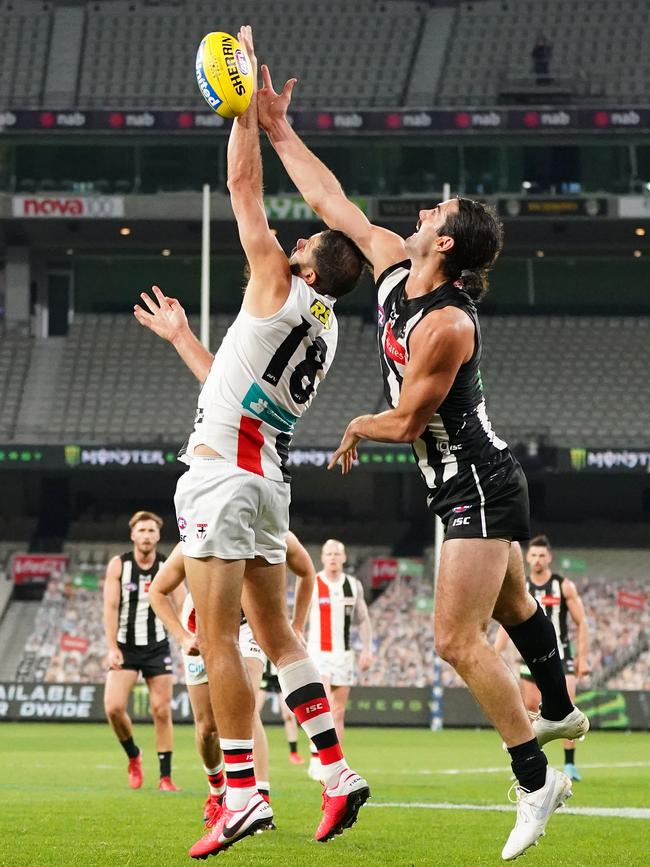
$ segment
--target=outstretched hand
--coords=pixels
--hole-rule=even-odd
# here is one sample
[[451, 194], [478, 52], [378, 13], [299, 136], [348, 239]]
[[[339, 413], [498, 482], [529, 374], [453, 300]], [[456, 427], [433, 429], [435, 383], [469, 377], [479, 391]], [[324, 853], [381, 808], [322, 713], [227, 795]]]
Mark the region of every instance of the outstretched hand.
[[138, 304], [134, 306], [134, 315], [138, 322], [169, 342], [173, 342], [181, 333], [185, 329], [189, 327], [184, 309], [178, 299], [165, 296], [158, 286], [153, 285], [152, 289], [156, 302], [144, 291], [140, 296], [149, 313]]
[[345, 432], [338, 448], [332, 457], [328, 466], [328, 470], [334, 469], [340, 458], [342, 474], [346, 474], [351, 470], [354, 463], [358, 458], [357, 450], [357, 446], [362, 438], [353, 433], [353, 426], [358, 419], [354, 419], [348, 426]]
[[257, 90], [257, 81], [258, 63], [254, 47], [252, 28], [250, 25], [244, 25], [239, 30], [237, 34], [237, 39], [243, 47], [251, 65], [251, 71], [253, 78], [254, 91]]
[[259, 125], [267, 131], [273, 122], [285, 118], [291, 100], [293, 88], [297, 82], [296, 78], [289, 79], [285, 84], [281, 92], [277, 93], [274, 89], [269, 69], [264, 63], [261, 68], [263, 83], [262, 89], [258, 91], [257, 100]]

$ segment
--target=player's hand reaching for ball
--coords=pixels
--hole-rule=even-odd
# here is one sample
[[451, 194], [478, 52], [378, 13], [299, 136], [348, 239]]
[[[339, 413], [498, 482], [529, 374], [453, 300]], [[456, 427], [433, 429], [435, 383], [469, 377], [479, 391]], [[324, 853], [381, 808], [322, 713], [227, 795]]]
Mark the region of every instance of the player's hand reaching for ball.
[[108, 666], [110, 670], [117, 670], [121, 669], [124, 662], [122, 651], [117, 647], [109, 649], [107, 658]]
[[289, 79], [285, 84], [281, 92], [277, 93], [274, 89], [269, 69], [264, 63], [261, 68], [262, 73], [263, 87], [257, 93], [258, 121], [260, 126], [265, 130], [269, 130], [273, 122], [284, 119], [286, 115], [291, 99], [293, 88], [297, 82], [296, 78]]
[[243, 47], [250, 63], [253, 80], [254, 90], [257, 90], [257, 80], [258, 64], [255, 52], [253, 39], [252, 28], [250, 25], [244, 25], [239, 29], [237, 36], [238, 41]]
[[152, 291], [155, 297], [155, 302], [147, 293], [142, 292], [140, 296], [147, 310], [136, 304], [134, 308], [134, 315], [138, 322], [169, 342], [173, 342], [184, 330], [189, 328], [187, 318], [183, 307], [177, 299], [165, 296], [158, 286], [153, 286]]

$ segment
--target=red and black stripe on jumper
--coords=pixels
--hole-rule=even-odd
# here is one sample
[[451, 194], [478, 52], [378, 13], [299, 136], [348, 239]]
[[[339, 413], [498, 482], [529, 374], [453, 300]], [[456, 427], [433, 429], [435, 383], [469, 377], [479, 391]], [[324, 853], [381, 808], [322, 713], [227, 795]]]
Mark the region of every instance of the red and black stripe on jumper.
[[[261, 431], [262, 421], [242, 415], [240, 422], [237, 444], [237, 467], [259, 475], [264, 476], [262, 461], [262, 449], [265, 443], [264, 436]], [[291, 436], [286, 433], [279, 433], [275, 439], [275, 449], [279, 459], [279, 464], [283, 479], [287, 484], [291, 479], [287, 466]]]
[[298, 688], [285, 697], [285, 702], [295, 715], [298, 721], [310, 738], [317, 750], [322, 764], [328, 765], [341, 760], [343, 755], [334, 725], [329, 703], [322, 683], [313, 682]]

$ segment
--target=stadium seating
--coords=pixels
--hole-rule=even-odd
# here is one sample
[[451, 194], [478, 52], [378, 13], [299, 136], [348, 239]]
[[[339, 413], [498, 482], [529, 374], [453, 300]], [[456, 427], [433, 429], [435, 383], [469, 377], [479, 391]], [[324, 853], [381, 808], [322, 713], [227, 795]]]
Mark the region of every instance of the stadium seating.
[[23, 397], [23, 389], [29, 368], [32, 348], [32, 341], [21, 331], [13, 331], [3, 334], [0, 338], [0, 441], [11, 441], [14, 436], [18, 415]]
[[[650, 335], [650, 317], [487, 316], [483, 317], [484, 354], [482, 369], [488, 400], [488, 412], [496, 430], [511, 443], [541, 442], [561, 446], [588, 446], [594, 448], [644, 448], [647, 444], [645, 416], [638, 408], [650, 404], [650, 385], [644, 363]], [[35, 427], [18, 430], [23, 442], [79, 441], [86, 443], [181, 443], [191, 429], [199, 386], [170, 347], [125, 315], [77, 314], [60, 357], [55, 389], [41, 398], [39, 419], [47, 421], [45, 430]], [[343, 424], [352, 417], [384, 408], [374, 326], [355, 316], [341, 317], [338, 354], [312, 408], [297, 426], [294, 447], [338, 445]], [[7, 372], [0, 382], [0, 394], [6, 394], [0, 419], [0, 431], [7, 439], [15, 434], [21, 390], [30, 351], [28, 342], [14, 337], [0, 348], [0, 373]], [[232, 318], [223, 314], [212, 319], [212, 346], [218, 346]], [[634, 389], [619, 389], [622, 381], [634, 383]], [[59, 344], [52, 351], [60, 354]], [[30, 416], [20, 412], [21, 420]]]
[[[20, 107], [27, 108], [41, 105], [46, 69], [45, 60], [47, 56], [51, 29], [51, 3], [34, 0], [0, 0], [0, 43], [2, 47], [0, 54], [0, 107]], [[25, 46], [29, 48], [29, 57], [35, 58], [35, 62], [26, 62]]]
[[168, 106], [204, 106], [194, 80], [194, 57], [202, 35], [216, 28], [233, 32], [245, 21], [255, 26], [257, 56], [269, 65], [278, 83], [295, 74], [301, 80], [293, 101], [296, 106], [400, 105], [405, 92], [421, 21], [420, 4], [403, 0], [358, 0], [353, 7], [345, 0], [332, 0], [325, 6], [306, 8], [303, 0], [244, 0], [235, 7], [224, 7], [215, 18], [214, 4], [201, 0], [188, 0], [151, 5], [141, 2], [93, 2], [87, 4], [87, 30], [81, 65], [78, 96], [80, 107], [114, 106], [152, 108]]
[[532, 70], [531, 52], [536, 39], [542, 34], [552, 49], [549, 72], [552, 81], [565, 80], [568, 91], [581, 99], [598, 98], [622, 99], [627, 102], [646, 101], [650, 81], [650, 67], [647, 62], [631, 63], [629, 57], [643, 57], [650, 18], [650, 7], [645, 0], [532, 0], [484, 0], [480, 2], [460, 0], [454, 29], [447, 47], [446, 62], [439, 87], [438, 100], [441, 104], [469, 103], [474, 105], [495, 104], [504, 85], [512, 79], [532, 80], [531, 94], [542, 102], [549, 85], [535, 86]]

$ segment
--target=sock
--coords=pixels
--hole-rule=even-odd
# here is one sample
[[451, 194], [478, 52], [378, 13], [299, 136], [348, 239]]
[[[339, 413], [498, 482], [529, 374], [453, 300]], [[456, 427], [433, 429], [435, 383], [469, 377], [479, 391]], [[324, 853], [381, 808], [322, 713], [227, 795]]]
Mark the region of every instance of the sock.
[[160, 777], [171, 777], [171, 772], [172, 754], [171, 750], [166, 752], [159, 752], [158, 754], [160, 771]]
[[262, 796], [264, 800], [268, 803], [270, 802], [270, 782], [266, 781], [258, 780], [257, 783], [257, 789], [258, 793]]
[[558, 648], [555, 628], [537, 602], [537, 610], [528, 620], [516, 626], [508, 626], [504, 627], [529, 669], [542, 696], [541, 713], [544, 718], [553, 721], [561, 720], [571, 712], [574, 706], [566, 687], [566, 680]]
[[253, 760], [253, 739], [228, 739], [220, 738], [220, 745], [224, 755], [226, 778], [226, 807], [230, 810], [240, 810], [244, 808], [252, 796], [257, 792]]
[[318, 750], [312, 741], [310, 741], [309, 746], [310, 752], [310, 756], [313, 760], [318, 758]]
[[575, 764], [575, 748], [571, 748], [569, 749], [565, 748], [564, 752], [565, 760], [565, 764]]
[[129, 759], [136, 758], [140, 754], [140, 750], [135, 744], [132, 736], [119, 742], [125, 751]]
[[292, 754], [297, 753], [297, 741], [290, 741], [289, 744], [290, 753]]
[[208, 782], [210, 795], [219, 796], [223, 796], [226, 786], [224, 771], [224, 765], [222, 761], [219, 765], [214, 768], [210, 769], [204, 766], [204, 770], [208, 778]]
[[527, 742], [507, 749], [512, 759], [511, 768], [521, 787], [531, 792], [539, 790], [545, 785], [546, 779], [547, 758], [538, 745], [536, 737]]
[[278, 675], [284, 699], [287, 705], [295, 714], [298, 721], [315, 746], [322, 765], [324, 783], [326, 787], [335, 785], [341, 773], [349, 767], [343, 756], [323, 684], [313, 661], [308, 657], [280, 669]]

